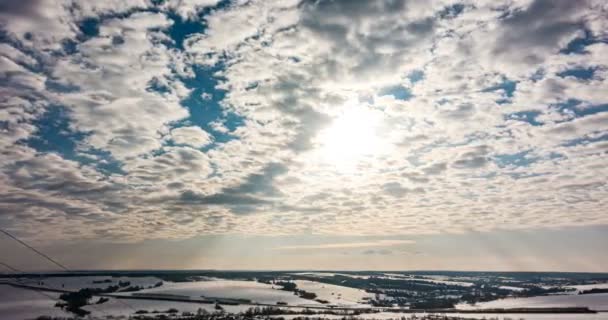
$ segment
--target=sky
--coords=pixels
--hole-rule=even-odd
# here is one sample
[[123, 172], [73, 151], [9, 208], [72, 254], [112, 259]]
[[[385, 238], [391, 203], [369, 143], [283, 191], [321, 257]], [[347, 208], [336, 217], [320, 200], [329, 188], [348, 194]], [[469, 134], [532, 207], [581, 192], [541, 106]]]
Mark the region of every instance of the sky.
[[[599, 0], [379, 1], [349, 0], [131, 0], [86, 1], [64, 0], [0, 0], [0, 227], [76, 269], [180, 269], [511, 270], [608, 271], [608, 199], [608, 2]], [[0, 234], [1, 261], [26, 270], [49, 270], [54, 268]]]

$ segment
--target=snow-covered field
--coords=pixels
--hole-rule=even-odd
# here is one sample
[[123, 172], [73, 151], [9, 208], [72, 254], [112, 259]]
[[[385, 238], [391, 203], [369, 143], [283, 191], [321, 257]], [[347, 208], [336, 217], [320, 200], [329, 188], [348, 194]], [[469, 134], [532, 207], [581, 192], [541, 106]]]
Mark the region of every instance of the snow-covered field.
[[363, 306], [364, 298], [373, 298], [374, 295], [359, 289], [341, 286], [322, 283], [313, 281], [301, 280], [295, 280], [297, 287], [308, 292], [312, 292], [316, 294], [318, 299], [327, 300], [331, 305], [354, 306]]
[[[161, 287], [149, 289], [141, 290], [136, 293], [141, 294], [141, 293], [150, 294], [162, 294], [181, 295], [199, 299], [202, 297], [213, 298], [244, 299], [250, 300], [254, 303], [271, 304], [275, 304], [278, 302], [284, 302], [290, 305], [319, 305], [318, 302], [301, 298], [292, 292], [279, 290], [280, 287], [252, 281], [230, 280], [216, 279], [218, 280], [190, 282], [165, 282]], [[122, 293], [122, 295], [128, 295], [132, 293]]]
[[[46, 287], [73, 290], [96, 287], [101, 288], [127, 281], [133, 286], [141, 286], [147, 288], [136, 292], [123, 292], [118, 295], [145, 294], [180, 295], [195, 299], [211, 298], [244, 299], [256, 303], [276, 305], [278, 301], [294, 306], [323, 306], [315, 301], [301, 298], [292, 292], [280, 290], [279, 286], [252, 281], [206, 278], [202, 281], [184, 282], [163, 281], [163, 286], [150, 288], [162, 280], [154, 277], [99, 277], [83, 276], [81, 277], [54, 277], [27, 279], [19, 279], [22, 284], [37, 285], [41, 280]], [[43, 295], [34, 290], [18, 288], [2, 284], [0, 288], [0, 320], [14, 320], [33, 319], [41, 315], [60, 316], [68, 316], [72, 315], [54, 306], [58, 299], [59, 293], [47, 292]], [[592, 294], [582, 295], [570, 294], [533, 297], [529, 298], [511, 298], [482, 303], [473, 306], [462, 304], [457, 308], [495, 308], [587, 306], [592, 309], [601, 310], [608, 310], [608, 294]], [[107, 302], [99, 305], [83, 307], [97, 317], [114, 316], [126, 318], [136, 310], [163, 311], [174, 308], [181, 312], [195, 312], [200, 308], [210, 312], [214, 312], [214, 305], [210, 304], [167, 301], [127, 299], [119, 300], [112, 298]], [[369, 306], [363, 303], [368, 299], [373, 299], [374, 295], [358, 289], [306, 280], [294, 280], [298, 288], [316, 294], [318, 299], [328, 300], [331, 305], [354, 307]], [[510, 314], [496, 315], [466, 314], [466, 317], [474, 319], [512, 319], [547, 320], [551, 319], [560, 320], [608, 320], [608, 313], [562, 315]], [[381, 313], [362, 315], [362, 319], [376, 318], [381, 319], [398, 319], [412, 314]], [[253, 306], [246, 304], [239, 305], [223, 305], [225, 311], [233, 313], [244, 311]], [[420, 280], [453, 284], [459, 282], [436, 278], [405, 278], [401, 279]], [[594, 288], [607, 288], [608, 284], [572, 286], [578, 290], [586, 290]], [[387, 274], [388, 278], [400, 275]]]
[[[178, 310], [180, 315], [183, 312], [189, 312], [196, 313], [199, 308], [203, 309], [209, 312], [215, 312], [214, 304], [209, 304], [182, 302], [151, 300], [145, 300], [123, 299], [119, 301], [115, 299], [111, 299], [111, 300], [100, 305], [91, 306], [89, 305], [82, 308], [90, 311], [92, 315], [99, 316], [109, 315], [116, 316], [128, 316], [133, 315], [134, 311], [132, 310], [145, 310], [151, 313], [155, 311], [163, 312], [173, 308]], [[223, 309], [227, 312], [232, 313], [237, 313], [247, 310], [250, 306], [239, 305], [235, 306], [227, 305], [222, 305]]]

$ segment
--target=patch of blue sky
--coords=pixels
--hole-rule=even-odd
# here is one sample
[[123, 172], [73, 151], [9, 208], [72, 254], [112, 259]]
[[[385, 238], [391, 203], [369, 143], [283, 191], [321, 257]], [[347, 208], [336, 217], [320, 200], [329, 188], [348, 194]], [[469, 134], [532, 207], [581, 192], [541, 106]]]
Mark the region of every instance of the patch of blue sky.
[[90, 148], [85, 150], [78, 146], [87, 138], [88, 134], [83, 132], [75, 131], [70, 127], [70, 121], [69, 116], [65, 108], [58, 106], [53, 106], [48, 108], [42, 116], [32, 123], [37, 129], [34, 135], [20, 142], [26, 145], [41, 153], [56, 153], [60, 155], [65, 159], [79, 162], [84, 165], [90, 165], [95, 167], [101, 172], [106, 174], [123, 173], [121, 167], [121, 163], [114, 159], [109, 152]]
[[583, 54], [587, 52], [586, 49], [587, 46], [597, 43], [608, 43], [608, 39], [600, 39], [594, 37], [591, 31], [585, 30], [583, 37], [578, 37], [569, 42], [566, 47], [561, 50], [560, 49], [560, 53], [565, 54]]
[[412, 85], [424, 79], [424, 72], [421, 70], [415, 70], [411, 72], [407, 75], [407, 77]]
[[394, 85], [396, 86], [392, 86], [381, 89], [378, 94], [380, 96], [392, 96], [397, 100], [407, 100], [411, 98], [412, 94], [410, 90], [400, 85]]
[[579, 100], [574, 99], [570, 99], [565, 102], [557, 104], [551, 105], [549, 108], [564, 114], [572, 114], [573, 118], [577, 118], [591, 115], [604, 112], [608, 112], [608, 104], [592, 105], [587, 104]]
[[206, 29], [206, 25], [204, 21], [198, 20], [185, 20], [180, 16], [174, 13], [169, 13], [168, 16], [173, 22], [166, 32], [167, 35], [171, 38], [174, 43], [175, 48], [182, 50], [184, 49], [184, 41], [191, 36], [196, 34], [203, 33]]
[[[490, 92], [499, 91], [503, 92], [504, 96], [510, 98], [512, 98], [517, 86], [517, 82], [506, 79], [503, 82], [494, 86], [486, 88], [487, 89], [482, 90], [482, 92]], [[500, 99], [496, 102], [500, 104], [507, 102], [509, 100], [507, 99]]]
[[215, 131], [212, 125], [215, 122], [221, 122], [230, 132], [244, 124], [244, 119], [240, 116], [224, 108], [221, 103], [226, 94], [225, 90], [216, 88], [221, 79], [216, 76], [217, 71], [222, 70], [223, 66], [221, 63], [212, 67], [194, 66], [193, 69], [195, 75], [193, 78], [181, 79], [185, 86], [192, 90], [191, 95], [180, 103], [189, 110], [189, 117], [181, 121], [174, 123], [172, 127], [178, 127], [190, 125], [195, 125], [200, 127], [209, 133], [214, 136], [214, 143], [207, 148], [211, 148], [218, 143], [223, 143], [236, 138], [228, 133]]
[[82, 20], [78, 25], [78, 27], [82, 35], [88, 38], [94, 37], [98, 35], [99, 35], [99, 31], [100, 21], [98, 18], [89, 17]]
[[576, 68], [570, 69], [557, 73], [557, 76], [562, 77], [573, 77], [582, 80], [587, 80], [592, 79], [597, 69], [592, 67], [590, 68]]
[[501, 168], [508, 167], [517, 167], [528, 166], [533, 163], [540, 159], [537, 157], [531, 156], [531, 150], [525, 150], [525, 151], [509, 154], [502, 154], [494, 155], [493, 158], [494, 162]]
[[[180, 50], [184, 50], [184, 41], [188, 38], [196, 34], [204, 33], [207, 27], [205, 17], [216, 10], [219, 10], [227, 7], [233, 2], [228, 0], [222, 0], [214, 6], [205, 7], [197, 13], [195, 18], [184, 19], [182, 16], [174, 12], [168, 12], [166, 16], [174, 22], [169, 29], [165, 32], [174, 42], [175, 47]], [[158, 6], [165, 1], [155, 1]]]
[[464, 10], [466, 5], [459, 3], [448, 6], [444, 7], [439, 13], [439, 16], [444, 19], [448, 18], [452, 18], [456, 17], [461, 14]]
[[540, 126], [544, 124], [542, 123], [537, 121], [536, 118], [542, 113], [539, 111], [521, 111], [523, 112], [518, 112], [507, 114], [504, 116], [505, 120], [510, 120], [521, 121], [526, 122], [534, 126]]
[[[581, 101], [574, 99], [569, 99], [568, 101], [561, 103], [550, 105], [546, 110], [560, 113], [569, 116], [566, 120], [558, 121], [556, 122], [565, 122], [570, 121], [573, 119], [587, 116], [608, 111], [608, 104], [594, 105], [589, 105]], [[544, 124], [536, 119], [545, 111], [537, 110], [531, 110], [529, 111], [525, 111], [506, 114], [504, 117], [505, 120], [513, 120], [526, 122], [534, 126], [541, 126]]]
[[[212, 148], [217, 144], [232, 140], [236, 138], [228, 133], [215, 131], [211, 123], [222, 123], [230, 132], [244, 124], [244, 119], [223, 107], [221, 103], [225, 96], [226, 91], [216, 88], [222, 79], [215, 75], [225, 66], [221, 62], [214, 66], [192, 66], [194, 77], [189, 78], [177, 77], [187, 88], [192, 90], [189, 96], [180, 103], [189, 110], [189, 117], [172, 124], [173, 128], [196, 125], [214, 136], [214, 142], [204, 149]], [[173, 20], [173, 25], [164, 32], [171, 38], [175, 49], [184, 50], [184, 41], [194, 35], [204, 33], [206, 29], [205, 16], [215, 10], [229, 6], [232, 1], [221, 1], [216, 6], [205, 8], [198, 13], [198, 19], [185, 19], [174, 13], [169, 13], [168, 17]], [[150, 83], [149, 90], [161, 92], [168, 90], [157, 83]]]
[[79, 34], [75, 40], [71, 39], [64, 39], [61, 44], [62, 46], [63, 52], [55, 52], [55, 55], [71, 55], [78, 52], [78, 43], [83, 42], [99, 35], [99, 29], [101, 22], [101, 17], [87, 17], [80, 21], [76, 26], [78, 28]]

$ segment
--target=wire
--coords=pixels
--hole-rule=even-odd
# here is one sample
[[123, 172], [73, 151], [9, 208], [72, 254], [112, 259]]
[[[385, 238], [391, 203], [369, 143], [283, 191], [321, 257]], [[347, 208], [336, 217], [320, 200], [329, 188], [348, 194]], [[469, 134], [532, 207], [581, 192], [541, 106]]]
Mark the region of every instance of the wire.
[[[38, 288], [34, 286], [29, 286], [28, 288], [39, 294], [44, 296], [59, 303], [64, 303], [61, 299], [54, 296], [46, 293], [47, 292], [44, 292], [42, 288]], [[25, 272], [9, 265], [1, 261], [0, 260], [0, 265], [1, 265], [10, 270], [14, 272], [23, 273]], [[93, 308], [102, 313], [105, 315], [109, 315], [107, 313], [94, 307], [91, 305]], [[10, 285], [10, 282], [5, 284]]]
[[[68, 272], [73, 272], [62, 264], [53, 259], [47, 255], [28, 244], [6, 231], [0, 228], [0, 231], [9, 237], [22, 245], [38, 254], [62, 269]], [[136, 309], [127, 303], [118, 298], [115, 297], [115, 300], [120, 303], [132, 310], [134, 312], [136, 312]], [[16, 272], [22, 272], [9, 266], [4, 263], [0, 263], [4, 266], [12, 270], [16, 270]], [[95, 309], [96, 309], [93, 304], [89, 305]], [[98, 310], [99, 311], [107, 315], [104, 311]]]
[[9, 237], [14, 240], [38, 254], [59, 267], [66, 271], [70, 271], [69, 269], [60, 263], [51, 258], [47, 255], [41, 252], [35, 248], [24, 242], [3, 229], [0, 229], [0, 231]]
[[0, 261], [0, 265], [1, 265], [10, 270], [14, 272], [19, 272], [17, 273], [21, 272], [19, 270], [14, 268], [7, 264]]

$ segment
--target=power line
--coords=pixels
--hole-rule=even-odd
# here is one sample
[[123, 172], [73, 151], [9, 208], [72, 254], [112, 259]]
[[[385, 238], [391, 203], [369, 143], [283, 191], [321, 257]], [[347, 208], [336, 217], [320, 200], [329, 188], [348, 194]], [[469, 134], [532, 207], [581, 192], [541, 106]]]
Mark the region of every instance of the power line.
[[10, 270], [14, 272], [20, 272], [19, 270], [14, 268], [7, 264], [0, 261], [0, 265], [1, 265]]
[[[48, 294], [41, 289], [43, 288], [38, 288], [34, 286], [28, 286], [30, 289], [39, 294], [46, 297], [59, 303], [64, 303], [62, 300], [52, 295]], [[23, 273], [25, 272], [0, 261], [0, 265], [1, 265], [10, 270], [14, 272]], [[98, 312], [99, 311], [107, 315], [108, 314], [96, 308]], [[10, 283], [7, 284], [10, 285]]]
[[[0, 228], [0, 231], [9, 237], [22, 245], [38, 254], [62, 269], [68, 272], [72, 272], [67, 267], [53, 259], [47, 255], [26, 243], [15, 236], [4, 230]], [[116, 301], [122, 304], [130, 309], [134, 312], [137, 310], [127, 303], [123, 301], [119, 298], [115, 298]], [[8, 268], [17, 272], [22, 272], [17, 269], [13, 268], [8, 265], [4, 263], [0, 262], [4, 266]], [[91, 304], [91, 306], [101, 312], [103, 312], [96, 308]]]
[[[43, 289], [42, 287], [38, 287], [29, 285], [27, 288], [32, 290], [37, 293], [42, 295], [50, 299], [62, 304], [65, 302], [61, 299], [46, 293]], [[1, 265], [10, 270], [14, 272], [25, 273], [23, 270], [20, 270], [0, 261], [0, 265]], [[99, 308], [94, 304], [87, 304], [87, 305], [106, 316], [110, 315], [109, 314]], [[66, 290], [66, 292], [71, 292], [73, 291]], [[55, 290], [55, 289], [49, 286], [49, 288]], [[7, 284], [10, 285], [10, 283]]]
[[0, 228], [0, 232], [4, 233], [6, 235], [17, 242], [33, 251], [39, 255], [43, 257], [57, 266], [61, 268], [66, 271], [70, 271], [69, 269], [60, 263], [51, 258], [47, 255], [41, 252], [40, 251], [21, 240], [14, 236], [8, 232]]

